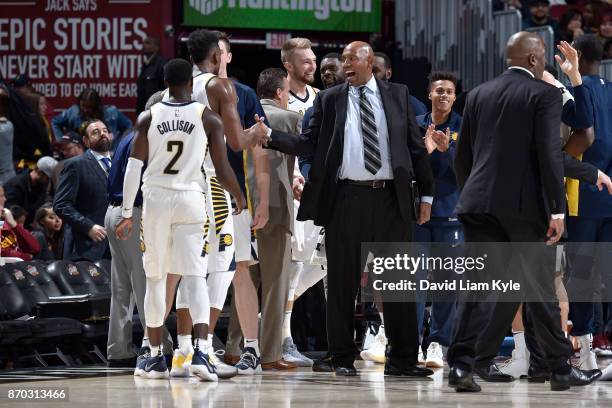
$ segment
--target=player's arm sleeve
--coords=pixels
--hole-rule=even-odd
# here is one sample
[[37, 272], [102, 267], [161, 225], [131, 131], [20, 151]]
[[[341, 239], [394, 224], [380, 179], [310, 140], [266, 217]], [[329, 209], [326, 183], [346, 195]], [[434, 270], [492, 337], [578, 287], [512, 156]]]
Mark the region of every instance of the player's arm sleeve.
[[140, 187], [140, 182], [141, 170], [144, 164], [141, 160], [133, 157], [130, 157], [127, 164], [123, 187], [123, 197], [122, 218], [131, 218], [135, 199]]

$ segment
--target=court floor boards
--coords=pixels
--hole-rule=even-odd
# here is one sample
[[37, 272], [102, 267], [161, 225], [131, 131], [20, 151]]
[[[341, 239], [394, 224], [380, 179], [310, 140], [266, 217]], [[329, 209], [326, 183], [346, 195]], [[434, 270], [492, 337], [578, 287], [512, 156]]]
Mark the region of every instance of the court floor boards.
[[[612, 407], [612, 382], [599, 382], [586, 387], [577, 387], [565, 392], [551, 392], [548, 384], [529, 384], [524, 379], [507, 384], [480, 382], [484, 391], [477, 394], [458, 394], [447, 387], [447, 370], [438, 370], [431, 380], [421, 380], [383, 377], [383, 366], [360, 362], [356, 363], [360, 373], [357, 377], [347, 378], [324, 373], [314, 373], [305, 368], [282, 372], [265, 372], [262, 376], [245, 377], [241, 376], [213, 383], [200, 382], [195, 379], [148, 380], [115, 371], [97, 377], [87, 376], [80, 378], [69, 376], [54, 380], [9, 382], [5, 377], [0, 385], [0, 407], [107, 407], [111, 408], [130, 407], [148, 408], [153, 407], [208, 407], [215, 408], [238, 407], [285, 408], [296, 407], [333, 408], [356, 407], [504, 407]], [[12, 389], [44, 389], [65, 390], [68, 401], [54, 402], [48, 398], [23, 403], [7, 399], [7, 392]], [[57, 372], [55, 377], [61, 377], [63, 373]]]

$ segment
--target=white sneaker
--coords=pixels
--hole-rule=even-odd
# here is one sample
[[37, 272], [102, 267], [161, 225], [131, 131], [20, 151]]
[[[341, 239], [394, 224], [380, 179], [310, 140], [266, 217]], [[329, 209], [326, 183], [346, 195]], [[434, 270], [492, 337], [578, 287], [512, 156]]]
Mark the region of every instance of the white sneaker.
[[386, 360], [385, 356], [387, 341], [384, 330], [384, 327], [381, 326], [373, 344], [366, 350], [361, 351], [360, 355], [363, 360], [368, 361], [372, 361], [376, 363], [384, 364]]
[[523, 350], [515, 348], [512, 352], [512, 357], [503, 363], [499, 365], [499, 369], [502, 373], [510, 375], [517, 379], [528, 376], [529, 360], [530, 356], [528, 350]]
[[578, 341], [580, 345], [579, 360], [579, 368], [583, 370], [592, 370], [598, 368], [596, 356], [595, 352], [592, 351], [592, 334], [586, 334], [588, 335], [579, 336]]
[[187, 354], [183, 353], [180, 349], [176, 349], [173, 354], [172, 365], [170, 373], [170, 376], [175, 377], [190, 377], [190, 367], [192, 362], [193, 352]]
[[426, 364], [426, 360], [424, 355], [422, 349], [421, 345], [419, 345], [418, 350], [418, 358], [417, 363], [419, 364], [424, 365]]
[[433, 342], [428, 346], [425, 363], [426, 367], [435, 368], [442, 368], [444, 365], [443, 352], [442, 348], [439, 343]]
[[222, 357], [224, 356], [225, 352], [224, 350], [218, 350], [213, 353], [209, 353], [209, 357], [212, 363], [215, 365], [218, 378], [225, 379], [232, 378], [238, 374], [238, 369], [235, 367], [227, 364], [222, 361]]
[[282, 349], [283, 355], [283, 359], [288, 362], [295, 363], [299, 367], [313, 367], [313, 360], [301, 354], [295, 345], [291, 337], [287, 337], [283, 340]]

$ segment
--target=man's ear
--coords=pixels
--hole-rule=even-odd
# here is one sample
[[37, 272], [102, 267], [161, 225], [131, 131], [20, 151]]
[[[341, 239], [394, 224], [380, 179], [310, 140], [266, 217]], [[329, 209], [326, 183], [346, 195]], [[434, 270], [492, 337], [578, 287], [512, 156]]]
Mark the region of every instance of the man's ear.
[[536, 54], [529, 54], [528, 59], [528, 61], [530, 65], [530, 67], [533, 67], [537, 65], [537, 59], [535, 55]]
[[392, 68], [388, 68], [386, 71], [385, 75], [387, 80], [389, 80], [392, 76]]
[[227, 64], [230, 64], [232, 61], [233, 54], [230, 52], [227, 53], [227, 57], [228, 59]]
[[276, 91], [276, 99], [280, 100], [281, 98], [282, 93], [282, 89], [281, 88], [277, 88]]

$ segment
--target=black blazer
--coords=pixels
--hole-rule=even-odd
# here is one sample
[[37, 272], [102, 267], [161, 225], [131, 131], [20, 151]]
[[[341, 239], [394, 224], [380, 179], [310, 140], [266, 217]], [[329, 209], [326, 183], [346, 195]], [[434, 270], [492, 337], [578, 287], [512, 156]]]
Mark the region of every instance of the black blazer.
[[82, 259], [97, 260], [108, 257], [108, 241], [95, 242], [88, 237], [89, 230], [96, 224], [103, 226], [108, 205], [107, 194], [107, 176], [89, 149], [83, 155], [67, 160], [61, 172], [54, 200], [54, 210], [63, 220], [66, 225], [64, 247], [65, 256], [72, 260]]
[[498, 77], [479, 86], [468, 94], [456, 152], [455, 171], [461, 192], [457, 208], [457, 214], [476, 213], [486, 213], [499, 216], [516, 217], [547, 225], [551, 214], [564, 214], [566, 203], [563, 179], [564, 173], [559, 131], [561, 120], [562, 106], [561, 95], [556, 87], [534, 78], [522, 70], [510, 69]]
[[[313, 155], [313, 161], [308, 180], [303, 191], [297, 217], [300, 221], [313, 220], [316, 225], [324, 226], [329, 223], [334, 205], [338, 181], [338, 176], [342, 161], [349, 88], [348, 84], [344, 83], [318, 93], [314, 101], [313, 113], [307, 128], [303, 130], [301, 135], [293, 135], [277, 131], [272, 131], [270, 147], [289, 154], [302, 156]], [[434, 196], [434, 181], [428, 155], [410, 103], [408, 89], [406, 85], [377, 81], [387, 122], [394, 184], [402, 218], [407, 222], [413, 221], [413, 198], [411, 192], [411, 181], [415, 178], [422, 196]]]

